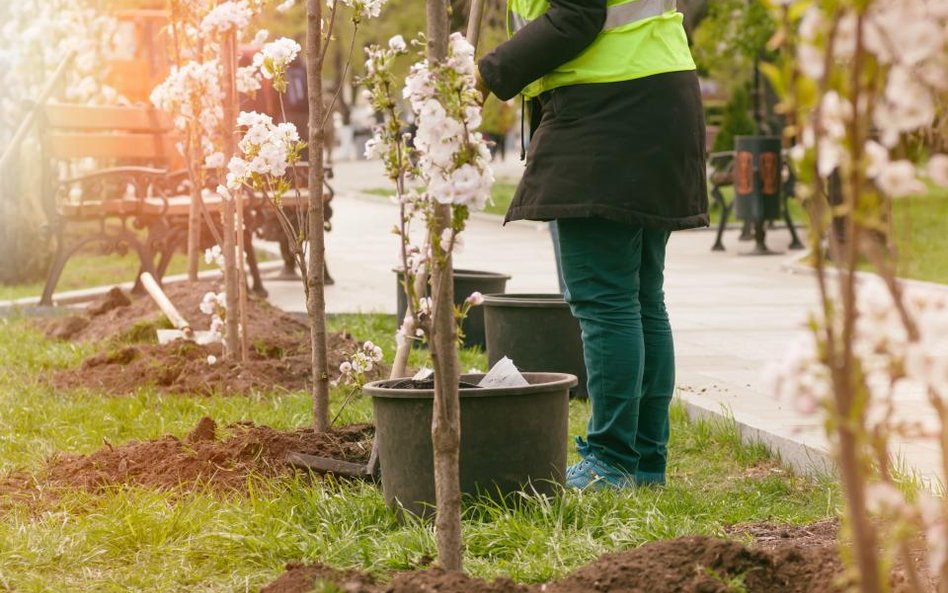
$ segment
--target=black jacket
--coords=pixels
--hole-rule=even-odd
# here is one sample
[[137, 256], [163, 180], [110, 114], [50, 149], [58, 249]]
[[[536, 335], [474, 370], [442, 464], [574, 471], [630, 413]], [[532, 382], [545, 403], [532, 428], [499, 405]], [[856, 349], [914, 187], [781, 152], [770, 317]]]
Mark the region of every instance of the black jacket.
[[[553, 220], [558, 218], [599, 217], [639, 226], [675, 230], [708, 225], [705, 167], [705, 128], [696, 72], [690, 71], [661, 74], [623, 82], [575, 85], [553, 89], [531, 102], [531, 138], [524, 175], [507, 215], [507, 219]], [[598, 35], [606, 18], [606, 0], [551, 0], [549, 10], [482, 59], [478, 65], [487, 86], [501, 99], [511, 99], [527, 85], [579, 55]]]

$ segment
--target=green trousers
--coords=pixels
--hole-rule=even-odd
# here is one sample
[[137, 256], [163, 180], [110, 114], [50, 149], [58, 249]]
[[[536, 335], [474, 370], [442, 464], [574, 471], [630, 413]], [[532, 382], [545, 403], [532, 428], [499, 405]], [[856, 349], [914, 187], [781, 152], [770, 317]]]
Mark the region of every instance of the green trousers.
[[581, 327], [592, 414], [587, 428], [587, 443], [580, 443], [580, 454], [593, 453], [600, 459], [635, 476], [637, 483], [664, 483], [669, 433], [669, 407], [675, 384], [674, 346], [663, 291], [665, 249], [670, 234], [666, 231], [641, 228], [596, 218], [579, 218], [557, 220], [560, 262], [566, 287], [564, 295]]

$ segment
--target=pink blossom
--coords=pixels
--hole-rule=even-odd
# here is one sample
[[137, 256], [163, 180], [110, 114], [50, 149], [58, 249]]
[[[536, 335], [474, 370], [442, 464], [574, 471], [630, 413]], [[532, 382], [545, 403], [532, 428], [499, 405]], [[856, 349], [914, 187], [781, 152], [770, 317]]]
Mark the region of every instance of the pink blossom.
[[929, 160], [927, 167], [927, 173], [931, 180], [936, 184], [944, 187], [948, 185], [948, 155], [942, 154], [934, 154]]

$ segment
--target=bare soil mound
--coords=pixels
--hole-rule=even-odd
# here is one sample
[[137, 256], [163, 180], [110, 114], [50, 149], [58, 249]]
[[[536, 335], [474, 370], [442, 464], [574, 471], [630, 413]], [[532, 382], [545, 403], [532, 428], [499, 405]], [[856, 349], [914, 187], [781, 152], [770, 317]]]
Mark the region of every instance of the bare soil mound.
[[527, 593], [536, 590], [527, 586], [516, 584], [508, 579], [500, 579], [490, 582], [473, 578], [463, 574], [445, 572], [436, 568], [423, 571], [397, 573], [389, 583], [379, 583], [369, 575], [355, 571], [337, 571], [322, 565], [287, 564], [285, 573], [272, 583], [262, 589], [260, 593], [308, 593], [321, 590], [318, 586], [330, 584], [347, 593], [449, 593], [453, 592], [470, 593]]
[[[160, 345], [156, 343], [155, 330], [170, 325], [148, 295], [132, 299], [116, 288], [90, 305], [84, 314], [47, 322], [44, 328], [50, 338], [102, 344], [99, 350], [78, 368], [56, 371], [49, 381], [57, 388], [85, 387], [116, 394], [126, 394], [145, 386], [154, 386], [168, 393], [205, 395], [220, 394], [229, 395], [246, 394], [252, 391], [305, 390], [310, 383], [311, 359], [308, 327], [303, 322], [259, 299], [251, 298], [248, 304], [249, 359], [241, 364], [223, 360], [221, 344], [202, 345], [181, 341]], [[165, 291], [181, 314], [198, 330], [209, 327], [209, 317], [199, 310], [204, 293], [218, 290], [219, 286], [212, 282], [170, 284]], [[329, 367], [332, 380], [338, 378], [338, 366], [358, 348], [358, 342], [346, 332], [329, 335]], [[385, 376], [384, 368], [375, 368], [369, 379]]]
[[46, 490], [77, 489], [93, 492], [124, 485], [133, 485], [166, 490], [212, 487], [216, 491], [243, 491], [252, 477], [268, 478], [288, 474], [295, 470], [286, 461], [286, 454], [291, 451], [367, 464], [372, 447], [373, 427], [369, 425], [354, 425], [338, 428], [326, 433], [317, 433], [310, 429], [279, 431], [265, 426], [244, 422], [228, 426], [222, 439], [213, 420], [205, 416], [184, 440], [169, 435], [153, 441], [133, 441], [120, 446], [108, 445], [89, 455], [58, 454], [51, 457], [36, 483], [27, 485], [21, 476], [9, 476], [0, 483], [0, 494], [14, 495], [29, 488]]
[[739, 581], [747, 592], [774, 593], [842, 593], [834, 584], [834, 578], [842, 572], [842, 566], [832, 547], [812, 548], [782, 546], [770, 551], [748, 548], [736, 542], [706, 537], [689, 537], [652, 543], [626, 552], [606, 555], [547, 588], [550, 593], [571, 593], [601, 591], [637, 591], [652, 593], [729, 593]]
[[[349, 593], [502, 593], [730, 593], [737, 591], [752, 593], [842, 593], [846, 589], [840, 581], [845, 572], [836, 549], [834, 522], [821, 522], [811, 526], [791, 528], [761, 524], [757, 526], [765, 539], [748, 547], [734, 541], [707, 537], [688, 537], [651, 543], [629, 551], [605, 555], [560, 580], [540, 585], [518, 585], [504, 578], [489, 582], [435, 569], [398, 573], [388, 583], [379, 583], [363, 573], [334, 571], [321, 565], [290, 564], [283, 575], [263, 589], [261, 593], [300, 593], [309, 591], [321, 583], [330, 583]], [[893, 592], [907, 591], [898, 571], [892, 576]], [[780, 537], [772, 538], [771, 531], [780, 533]]]

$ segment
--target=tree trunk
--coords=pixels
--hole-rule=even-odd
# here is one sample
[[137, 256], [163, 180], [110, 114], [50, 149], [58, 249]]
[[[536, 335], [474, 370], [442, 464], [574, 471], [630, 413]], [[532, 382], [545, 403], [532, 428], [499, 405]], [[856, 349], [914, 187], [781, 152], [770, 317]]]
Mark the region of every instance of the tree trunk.
[[883, 591], [880, 581], [879, 569], [877, 561], [877, 536], [866, 511], [865, 488], [865, 478], [860, 475], [863, 465], [859, 455], [856, 437], [846, 426], [838, 429], [841, 479], [855, 547], [856, 564], [859, 569], [859, 578], [860, 590], [864, 593], [879, 593]]
[[189, 208], [187, 253], [188, 263], [187, 272], [189, 282], [196, 282], [198, 277], [200, 254], [201, 232], [201, 214], [199, 201], [201, 198], [196, 176], [192, 175], [191, 199]]
[[239, 189], [235, 192], [233, 197], [236, 208], [236, 240], [237, 249], [239, 297], [238, 304], [239, 313], [240, 333], [239, 345], [240, 349], [240, 361], [249, 361], [248, 321], [247, 308], [247, 285], [245, 258], [247, 251], [245, 232], [243, 192]]
[[321, 53], [322, 37], [322, 0], [307, 0], [306, 64], [308, 88], [309, 125], [308, 230], [309, 255], [307, 275], [308, 295], [307, 307], [311, 329], [312, 362], [313, 382], [312, 388], [314, 423], [315, 431], [322, 432], [329, 429], [329, 374], [328, 370], [324, 283], [325, 277], [325, 253], [323, 188], [324, 178], [323, 162], [324, 130], [322, 123], [324, 115], [322, 96], [323, 92], [321, 75], [323, 60]]
[[[430, 345], [435, 375], [435, 391], [432, 428], [436, 498], [436, 532], [440, 567], [452, 571], [462, 571], [462, 543], [461, 534], [459, 462], [460, 427], [459, 390], [459, 364], [457, 352], [457, 326], [454, 315], [452, 255], [439, 249], [433, 255], [431, 264], [434, 317], [431, 326]], [[446, 0], [427, 0], [427, 23], [428, 57], [431, 63], [442, 63], [447, 56], [448, 38], [448, 18]], [[451, 221], [450, 206], [438, 204], [436, 208], [437, 223], [431, 235], [438, 238]]]
[[[390, 374], [390, 379], [404, 378], [407, 374], [407, 369], [408, 359], [413, 346], [414, 341], [415, 331], [418, 326], [417, 319], [413, 323], [407, 324], [403, 323], [404, 327], [408, 334], [397, 347], [394, 360]], [[426, 271], [420, 270], [415, 277], [413, 288], [415, 297], [424, 295], [427, 289], [427, 280], [428, 276]], [[407, 312], [412, 312], [410, 306]], [[399, 290], [404, 290], [404, 287], [400, 287]]]
[[[435, 256], [432, 268], [433, 316], [430, 346], [435, 380], [435, 395], [432, 422], [432, 434], [436, 496], [436, 531], [440, 566], [447, 570], [462, 571], [461, 501], [459, 470], [460, 425], [459, 380], [460, 376], [457, 349], [457, 324], [454, 314], [453, 265], [451, 253], [443, 253]], [[438, 204], [439, 232], [451, 218], [450, 206]]]
[[[236, 250], [236, 215], [234, 198], [223, 199], [222, 217], [225, 297], [226, 303], [225, 348], [227, 357], [240, 359], [239, 343], [239, 303], [238, 260]], [[234, 32], [228, 32], [222, 41], [221, 53], [223, 65], [223, 85], [225, 94], [223, 124], [225, 163], [234, 155], [236, 145], [234, 136], [236, 128], [236, 93], [235, 74], [236, 42]]]

